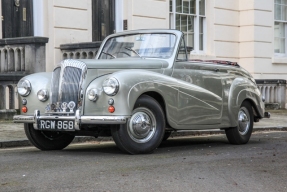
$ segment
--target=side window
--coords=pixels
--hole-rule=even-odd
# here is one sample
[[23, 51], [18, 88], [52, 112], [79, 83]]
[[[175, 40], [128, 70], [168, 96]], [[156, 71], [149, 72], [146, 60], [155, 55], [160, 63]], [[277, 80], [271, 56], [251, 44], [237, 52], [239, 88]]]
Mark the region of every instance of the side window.
[[177, 60], [182, 60], [186, 61], [188, 57], [187, 58], [187, 54], [185, 44], [184, 38], [182, 38], [180, 44], [179, 50], [178, 51]]

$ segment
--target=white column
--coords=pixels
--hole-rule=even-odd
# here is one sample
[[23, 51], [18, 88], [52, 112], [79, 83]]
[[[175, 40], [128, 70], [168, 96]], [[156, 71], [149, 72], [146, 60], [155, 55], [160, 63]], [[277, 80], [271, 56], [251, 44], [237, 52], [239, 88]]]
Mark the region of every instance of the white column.
[[33, 9], [34, 31], [34, 36], [44, 36], [44, 19], [43, 13], [44, 15], [43, 4], [43, 0], [33, 0]]
[[123, 0], [116, 0], [115, 3], [115, 28], [116, 32], [120, 32], [123, 31]]

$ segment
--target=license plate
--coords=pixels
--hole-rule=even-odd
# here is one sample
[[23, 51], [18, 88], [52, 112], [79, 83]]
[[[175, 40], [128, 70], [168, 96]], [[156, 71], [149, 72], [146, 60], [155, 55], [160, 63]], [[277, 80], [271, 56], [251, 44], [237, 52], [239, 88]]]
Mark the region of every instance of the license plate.
[[38, 128], [41, 130], [49, 130], [66, 131], [70, 131], [74, 130], [74, 121], [68, 120], [45, 120], [41, 119], [39, 123]]

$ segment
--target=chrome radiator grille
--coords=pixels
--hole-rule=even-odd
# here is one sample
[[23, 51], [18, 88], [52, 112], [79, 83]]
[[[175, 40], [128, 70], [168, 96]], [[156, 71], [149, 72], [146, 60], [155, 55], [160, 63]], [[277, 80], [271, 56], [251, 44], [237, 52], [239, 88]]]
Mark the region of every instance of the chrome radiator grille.
[[77, 107], [78, 102], [81, 89], [84, 80], [86, 75], [87, 69], [85, 63], [75, 60], [66, 60], [62, 61], [61, 66], [56, 68], [53, 72], [52, 78], [51, 93], [51, 104], [50, 111], [55, 112], [60, 112], [64, 111], [61, 108], [61, 104], [65, 102], [68, 103], [71, 101], [75, 102]]

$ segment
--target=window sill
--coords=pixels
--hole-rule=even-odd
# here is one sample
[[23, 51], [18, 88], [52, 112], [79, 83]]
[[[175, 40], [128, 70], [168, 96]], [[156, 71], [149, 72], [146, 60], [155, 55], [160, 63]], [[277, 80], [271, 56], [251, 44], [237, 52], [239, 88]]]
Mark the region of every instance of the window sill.
[[287, 64], [287, 57], [286, 56], [282, 57], [276, 56], [274, 57], [272, 57], [272, 64]]

